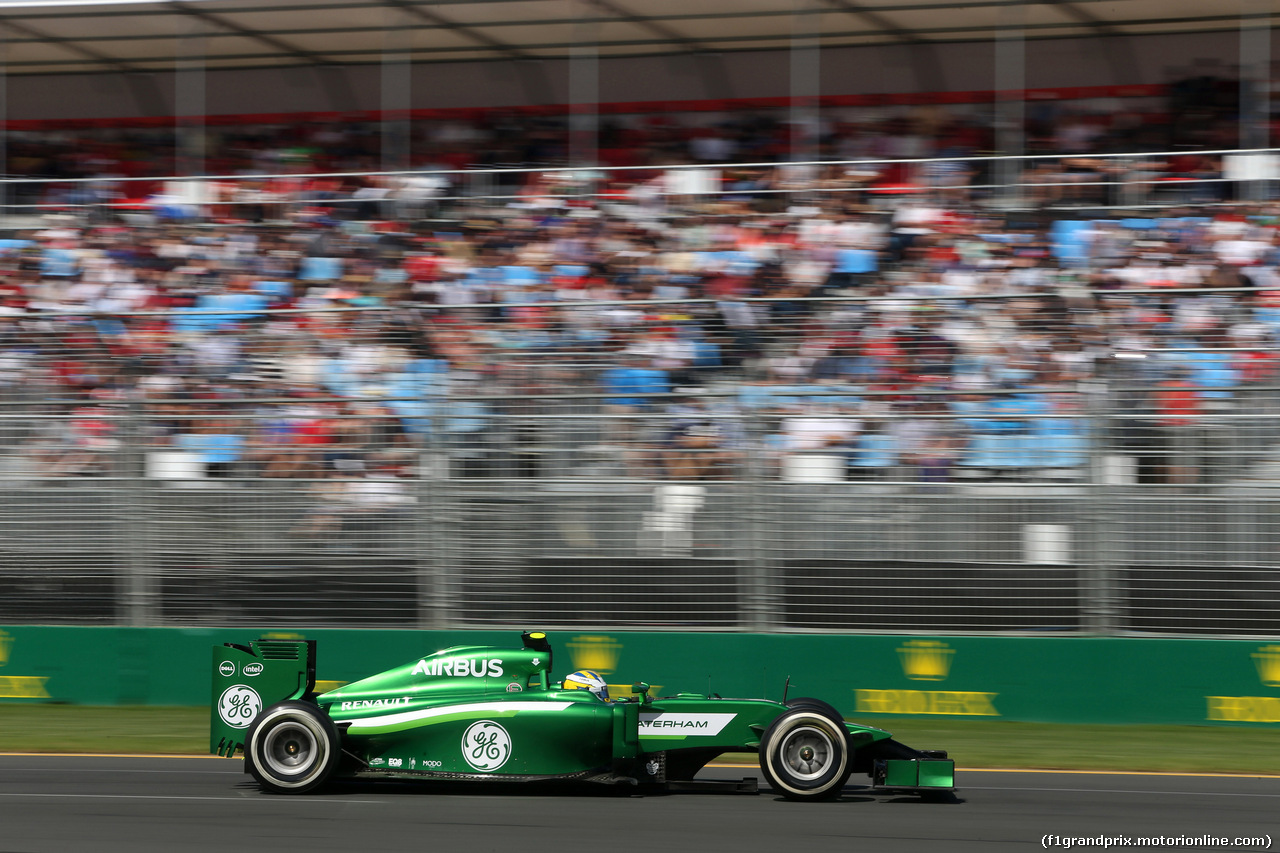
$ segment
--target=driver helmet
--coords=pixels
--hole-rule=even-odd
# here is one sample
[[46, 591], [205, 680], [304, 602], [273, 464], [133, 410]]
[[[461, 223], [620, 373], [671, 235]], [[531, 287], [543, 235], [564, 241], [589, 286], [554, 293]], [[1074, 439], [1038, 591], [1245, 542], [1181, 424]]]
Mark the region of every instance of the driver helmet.
[[597, 672], [589, 670], [579, 670], [567, 676], [563, 682], [563, 689], [586, 689], [603, 701], [609, 701], [608, 686], [604, 679]]

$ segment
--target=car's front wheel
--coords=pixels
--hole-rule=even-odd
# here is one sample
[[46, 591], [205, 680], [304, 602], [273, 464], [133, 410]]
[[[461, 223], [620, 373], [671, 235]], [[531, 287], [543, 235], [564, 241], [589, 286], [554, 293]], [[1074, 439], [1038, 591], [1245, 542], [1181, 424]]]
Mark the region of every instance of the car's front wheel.
[[846, 736], [842, 721], [819, 709], [801, 707], [784, 712], [765, 731], [760, 744], [760, 764], [763, 775], [773, 789], [787, 798], [796, 800], [833, 798], [839, 794], [851, 772]]
[[340, 758], [339, 737], [334, 722], [316, 706], [305, 702], [289, 701], [276, 704], [264, 710], [253, 723], [248, 733], [245, 753], [250, 773], [264, 790], [277, 793], [300, 793], [312, 790], [323, 784], [332, 773]]
[[804, 709], [820, 711], [837, 720], [842, 720], [843, 718], [839, 710], [832, 705], [823, 700], [809, 697], [798, 697], [787, 700], [784, 704], [790, 709], [804, 708]]

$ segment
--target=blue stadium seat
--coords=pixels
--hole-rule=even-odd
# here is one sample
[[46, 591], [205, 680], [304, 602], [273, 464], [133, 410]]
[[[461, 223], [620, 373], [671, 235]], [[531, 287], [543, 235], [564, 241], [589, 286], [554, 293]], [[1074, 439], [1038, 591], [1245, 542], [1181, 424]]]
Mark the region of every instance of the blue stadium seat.
[[1035, 467], [1060, 469], [1071, 468], [1081, 468], [1088, 463], [1088, 439], [1080, 424], [1075, 419], [1056, 419], [1044, 418], [1035, 420], [1031, 437], [1034, 448], [1032, 452]]
[[303, 261], [300, 272], [299, 278], [304, 281], [313, 282], [324, 282], [335, 281], [341, 277], [342, 263], [339, 258], [317, 257], [306, 257]]
[[850, 467], [862, 469], [888, 469], [898, 464], [898, 450], [896, 438], [892, 435], [883, 433], [864, 433], [859, 433], [849, 458]]
[[1029, 447], [1024, 434], [1010, 431], [998, 432], [976, 433], [971, 436], [969, 445], [959, 463], [960, 467], [1006, 471], [1024, 469], [1034, 467], [1034, 459], [1029, 453]]

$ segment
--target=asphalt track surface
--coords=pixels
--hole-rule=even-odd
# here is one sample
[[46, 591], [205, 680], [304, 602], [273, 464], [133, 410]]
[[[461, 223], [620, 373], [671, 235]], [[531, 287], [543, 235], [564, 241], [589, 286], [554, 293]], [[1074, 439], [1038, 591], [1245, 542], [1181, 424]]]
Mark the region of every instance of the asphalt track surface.
[[[836, 802], [799, 804], [778, 798], [764, 786], [759, 794], [696, 793], [627, 797], [588, 791], [488, 790], [488, 786], [448, 787], [388, 782], [351, 783], [306, 796], [263, 795], [242, 772], [239, 759], [0, 755], [0, 853], [140, 853], [184, 851], [234, 853], [432, 851], [676, 851], [996, 851], [1041, 849], [1043, 837], [1164, 836], [1268, 837], [1280, 843], [1280, 777], [966, 771], [958, 774], [959, 790], [948, 802], [922, 802], [918, 797], [872, 792], [851, 783]], [[738, 767], [705, 771], [712, 778], [758, 777], [758, 769]], [[1267, 849], [1213, 844], [1145, 848], [1194, 850]]]

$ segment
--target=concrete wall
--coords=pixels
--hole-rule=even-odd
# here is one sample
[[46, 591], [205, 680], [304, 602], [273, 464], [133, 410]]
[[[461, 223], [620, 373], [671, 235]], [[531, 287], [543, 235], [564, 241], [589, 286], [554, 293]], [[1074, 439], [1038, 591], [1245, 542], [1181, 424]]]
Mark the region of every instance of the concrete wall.
[[[611, 684], [651, 683], [657, 696], [685, 691], [780, 699], [790, 678], [789, 697], [809, 696], [826, 699], [850, 718], [955, 717], [1070, 723], [1273, 725], [1280, 721], [1280, 645], [1246, 641], [1113, 638], [861, 636], [596, 631], [552, 633], [554, 678], [583, 667], [600, 671]], [[225, 642], [246, 643], [264, 632], [244, 629], [70, 628], [7, 625], [0, 632], [0, 701], [181, 705], [207, 705], [211, 692], [210, 647]], [[317, 677], [332, 687], [410, 662], [423, 655], [455, 645], [520, 646], [516, 631], [440, 632], [382, 630], [304, 630], [273, 636], [317, 640]]]

